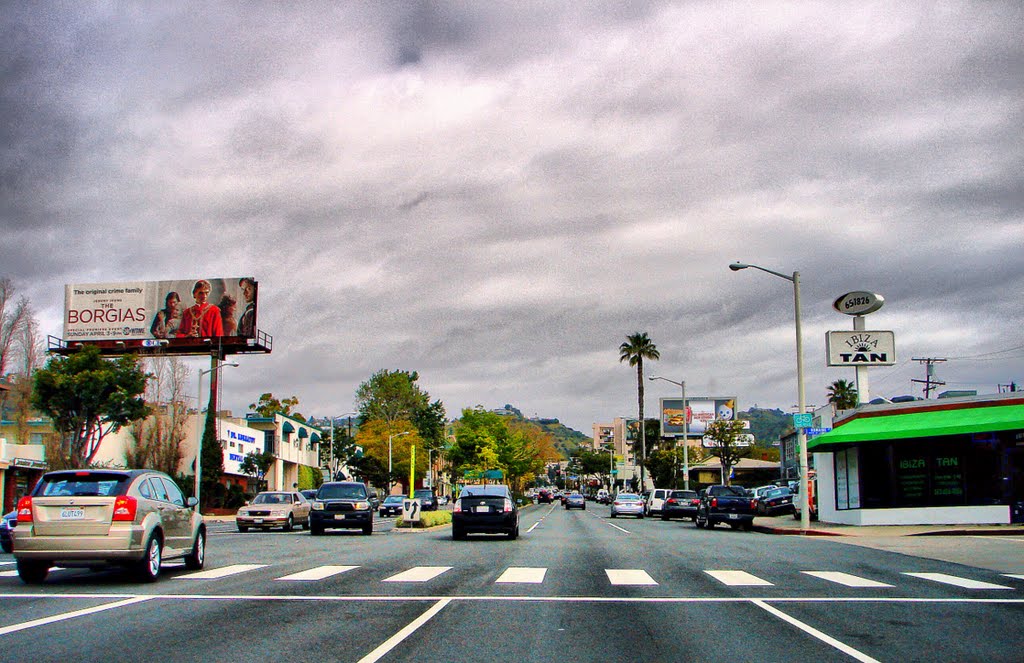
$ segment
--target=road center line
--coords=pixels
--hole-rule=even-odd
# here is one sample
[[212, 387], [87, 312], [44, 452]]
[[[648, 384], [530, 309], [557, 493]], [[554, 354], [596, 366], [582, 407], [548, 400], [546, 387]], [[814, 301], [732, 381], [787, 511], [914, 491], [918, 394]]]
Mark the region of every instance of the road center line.
[[135, 604], [155, 598], [156, 596], [139, 596], [131, 598], [83, 609], [12, 625], [0, 628], [0, 636], [5, 635], [30, 628], [66, 620], [77, 617]]
[[612, 527], [622, 532], [627, 534], [631, 534], [632, 532], [616, 525], [612, 523], [608, 522], [607, 524]]
[[792, 617], [760, 600], [753, 600], [752, 603], [773, 615], [794, 626], [814, 637], [859, 661], [866, 663], [880, 663], [877, 660], [835, 639], [803, 622]]
[[360, 660], [359, 663], [374, 663], [383, 657], [421, 626], [427, 622], [443, 608], [450, 603], [450, 599], [442, 599], [436, 603], [422, 615], [406, 626], [397, 633]]

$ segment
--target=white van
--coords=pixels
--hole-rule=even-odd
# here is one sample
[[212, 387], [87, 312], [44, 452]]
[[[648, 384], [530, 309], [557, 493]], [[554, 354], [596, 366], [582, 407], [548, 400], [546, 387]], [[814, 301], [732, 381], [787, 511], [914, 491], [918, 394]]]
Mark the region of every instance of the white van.
[[672, 491], [669, 489], [654, 489], [651, 493], [646, 505], [646, 515], [651, 516], [660, 516], [664, 502], [669, 496]]

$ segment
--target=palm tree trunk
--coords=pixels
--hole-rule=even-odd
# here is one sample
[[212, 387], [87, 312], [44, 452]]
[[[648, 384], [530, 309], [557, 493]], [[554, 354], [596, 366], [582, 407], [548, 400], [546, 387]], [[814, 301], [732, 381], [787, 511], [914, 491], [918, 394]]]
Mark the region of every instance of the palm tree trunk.
[[645, 474], [646, 450], [644, 412], [644, 396], [643, 373], [643, 362], [641, 357], [637, 364], [638, 388], [638, 404], [639, 428], [641, 447], [640, 478], [640, 487], [639, 492], [642, 493], [645, 489]]

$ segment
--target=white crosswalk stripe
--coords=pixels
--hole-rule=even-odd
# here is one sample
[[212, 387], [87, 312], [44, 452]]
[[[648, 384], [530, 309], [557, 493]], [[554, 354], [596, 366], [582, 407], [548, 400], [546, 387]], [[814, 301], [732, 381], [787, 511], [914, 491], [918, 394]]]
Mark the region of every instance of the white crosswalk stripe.
[[637, 569], [606, 569], [605, 571], [612, 585], [659, 585], [646, 571]]
[[1024, 580], [1024, 574], [1001, 574], [1007, 577], [1023, 580]]
[[524, 567], [510, 567], [494, 582], [499, 583], [517, 583], [538, 584], [543, 583], [547, 570], [546, 568]]
[[236, 564], [214, 569], [178, 576], [174, 579], [185, 580], [201, 580], [218, 579], [246, 572], [268, 566], [263, 564]]
[[890, 588], [894, 586], [892, 585], [864, 578], [841, 572], [821, 571], [802, 571], [802, 573], [825, 580], [836, 583], [855, 588]]
[[713, 577], [722, 583], [729, 586], [772, 586], [774, 584], [744, 571], [734, 570], [705, 570], [705, 573]]
[[1012, 587], [968, 579], [941, 573], [922, 573], [906, 572], [902, 574], [941, 583], [960, 587], [968, 589], [993, 589], [1008, 590], [1013, 589]]
[[276, 579], [282, 581], [316, 581], [337, 575], [359, 568], [358, 566], [328, 565], [313, 568], [308, 570], [287, 575]]
[[415, 567], [385, 579], [383, 582], [426, 582], [450, 570], [453, 567], [429, 566], [424, 566], [420, 567]]

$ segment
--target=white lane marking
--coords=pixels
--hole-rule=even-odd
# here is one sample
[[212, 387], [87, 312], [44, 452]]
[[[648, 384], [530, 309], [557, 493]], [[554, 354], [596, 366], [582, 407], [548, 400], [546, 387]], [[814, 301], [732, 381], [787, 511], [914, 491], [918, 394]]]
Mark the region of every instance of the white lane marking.
[[894, 586], [892, 585], [864, 578], [841, 572], [815, 571], [802, 571], [802, 573], [825, 580], [836, 583], [855, 588], [889, 588]]
[[358, 568], [358, 566], [325, 565], [278, 578], [275, 580], [290, 581], [313, 581], [320, 580]]
[[969, 535], [968, 539], [969, 538], [973, 538], [982, 539], [990, 541], [1007, 541], [1017, 543], [1024, 543], [1024, 538], [1020, 538], [1003, 535], [994, 536], [990, 535], [989, 536], [977, 535]]
[[242, 573], [267, 566], [262, 564], [237, 564], [215, 569], [178, 576], [174, 579], [187, 580], [200, 580], [217, 579]]
[[3, 561], [5, 562], [0, 562], [0, 565], [5, 565], [3, 566], [9, 565], [13, 565], [17, 563], [13, 561]]
[[910, 573], [906, 572], [902, 574], [968, 589], [996, 589], [1009, 590], [1014, 588], [1006, 586], [968, 579], [941, 573]]
[[539, 520], [526, 531], [527, 534], [532, 532], [535, 529], [541, 524], [541, 520]]
[[1024, 580], [1024, 574], [1001, 574], [1007, 577]]
[[361, 659], [358, 663], [374, 663], [382, 658], [421, 626], [428, 621], [442, 609], [450, 603], [450, 599], [441, 599], [418, 618], [406, 626], [397, 633]]
[[833, 647], [859, 661], [866, 663], [879, 663], [877, 660], [853, 648], [798, 620], [760, 600], [753, 600], [752, 603], [810, 635]]
[[445, 566], [423, 566], [421, 567], [415, 567], [385, 579], [383, 582], [427, 582], [453, 568]]
[[60, 614], [44, 618], [29, 621], [0, 628], [0, 636], [34, 627], [62, 621], [76, 617], [95, 613], [143, 602], [157, 597], [153, 596], [139, 596], [101, 605]]
[[510, 567], [494, 582], [499, 583], [521, 583], [538, 584], [543, 583], [547, 569], [535, 567]]
[[658, 584], [645, 570], [627, 569], [606, 569], [605, 571], [612, 585], [656, 585]]
[[631, 534], [632, 532], [609, 522], [608, 525], [624, 533]]
[[0, 577], [17, 577], [19, 573], [15, 570], [16, 571], [6, 571], [0, 572]]
[[734, 570], [705, 570], [706, 573], [727, 586], [771, 586], [774, 584], [762, 579], [747, 572]]

